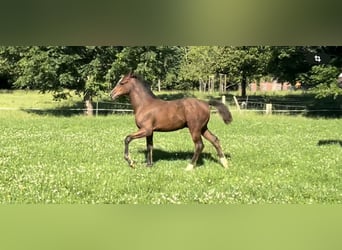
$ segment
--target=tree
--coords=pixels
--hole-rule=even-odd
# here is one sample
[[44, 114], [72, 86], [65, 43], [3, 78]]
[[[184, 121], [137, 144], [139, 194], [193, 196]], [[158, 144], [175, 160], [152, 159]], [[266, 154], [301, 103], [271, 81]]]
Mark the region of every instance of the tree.
[[133, 70], [143, 76], [147, 81], [152, 82], [152, 88], [157, 86], [169, 89], [182, 89], [197, 88], [200, 81], [205, 82], [212, 76], [221, 73], [226, 74], [229, 82], [239, 84], [241, 88], [241, 95], [246, 97], [246, 90], [248, 82], [259, 79], [263, 76], [270, 75], [279, 80], [293, 83], [298, 80], [302, 81], [303, 85], [314, 90], [317, 96], [330, 95], [335, 96], [341, 94], [336, 84], [336, 79], [342, 65], [342, 47], [336, 46], [279, 46], [275, 47], [263, 46], [134, 46], [125, 47], [119, 46], [114, 47], [100, 46], [9, 46], [0, 48], [0, 82], [10, 87], [19, 88], [37, 89], [43, 92], [51, 92], [56, 99], [69, 98], [71, 90], [82, 96], [86, 105], [89, 109], [88, 114], [92, 113], [92, 101], [94, 97], [108, 91], [109, 86], [108, 82], [116, 82], [121, 75]]
[[269, 47], [261, 46], [240, 46], [236, 47], [225, 47], [221, 48], [220, 56], [221, 58], [219, 64], [220, 71], [227, 74], [229, 79], [234, 82], [239, 82], [241, 87], [241, 96], [246, 98], [246, 90], [248, 81], [255, 79], [259, 79], [266, 74], [266, 70], [271, 56], [270, 49]]
[[200, 82], [205, 82], [209, 77], [217, 72], [217, 64], [219, 53], [219, 47], [215, 46], [190, 46], [183, 48], [184, 56], [180, 66], [179, 79], [180, 85], [182, 85], [178, 87], [185, 88], [191, 88], [198, 87]]
[[315, 93], [318, 98], [329, 96], [333, 96], [335, 97], [341, 93], [337, 85], [337, 77], [340, 72], [339, 72], [342, 65], [342, 47], [336, 46], [288, 46], [286, 47], [271, 47], [272, 55], [269, 68], [270, 73], [275, 77], [282, 81], [287, 81], [294, 83], [299, 80], [305, 88], [310, 89]]
[[322, 98], [326, 97], [331, 96], [336, 99], [337, 95], [342, 95], [342, 89], [339, 87], [337, 79], [339, 72], [338, 68], [334, 66], [330, 65], [314, 65], [308, 73], [302, 74], [300, 77], [301, 81], [312, 90], [315, 94], [317, 98]]
[[312, 90], [315, 94], [317, 99], [318, 98], [333, 97], [335, 100], [338, 96], [342, 96], [342, 89], [341, 79], [338, 79], [339, 74], [341, 73], [342, 59], [342, 47], [338, 46], [322, 46], [316, 48], [316, 53], [320, 62], [312, 67], [308, 74], [303, 75], [308, 77], [304, 79], [313, 87]]
[[72, 90], [83, 96], [86, 106], [90, 110], [86, 113], [91, 114], [92, 106], [91, 104], [92, 98], [107, 89], [108, 85], [105, 83], [108, 71], [117, 53], [120, 48], [115, 47], [57, 46], [29, 46], [25, 47], [1, 47], [0, 52], [0, 69], [6, 72], [15, 87], [20, 88], [38, 89], [43, 92], [52, 92], [55, 99], [67, 98]]
[[303, 46], [277, 46], [275, 47], [271, 47], [271, 58], [269, 64], [268, 70], [270, 73], [272, 75], [280, 81], [283, 82], [289, 82], [293, 84], [297, 81], [300, 74], [308, 72], [314, 63], [314, 56], [316, 51], [313, 47]]
[[16, 62], [21, 58], [21, 54], [26, 50], [26, 47], [9, 47], [1, 46], [0, 49], [0, 75], [2, 82], [2, 84], [7, 86], [11, 88], [15, 87], [13, 84], [15, 80], [17, 72]]
[[182, 51], [180, 47], [176, 46], [130, 46], [128, 47], [124, 47], [117, 55], [117, 59], [112, 64], [110, 71], [112, 80], [118, 80], [122, 74], [126, 74], [131, 70], [143, 76], [148, 81], [152, 83], [152, 86], [156, 86], [156, 82], [164, 81], [164, 87], [172, 86], [172, 81], [174, 81], [176, 77], [179, 65], [182, 55]]

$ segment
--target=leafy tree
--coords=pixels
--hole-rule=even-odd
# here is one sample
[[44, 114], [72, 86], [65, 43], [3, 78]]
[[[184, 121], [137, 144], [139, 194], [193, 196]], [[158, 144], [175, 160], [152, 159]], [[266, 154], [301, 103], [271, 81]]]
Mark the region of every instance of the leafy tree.
[[16, 62], [20, 59], [23, 52], [25, 52], [26, 48], [27, 47], [9, 47], [1, 46], [0, 49], [0, 75], [2, 79], [2, 82], [6, 82], [6, 86], [7, 85], [11, 87], [15, 87], [13, 84], [16, 78], [16, 70], [17, 72]]
[[246, 97], [246, 90], [248, 81], [259, 79], [266, 74], [266, 70], [271, 56], [269, 47], [261, 46], [239, 46], [237, 47], [223, 47], [220, 54], [221, 56], [220, 63], [219, 63], [222, 73], [226, 73], [231, 81], [235, 82], [239, 82], [241, 87], [241, 96]]
[[323, 58], [320, 65], [316, 66], [313, 66], [309, 73], [309, 79], [305, 79], [315, 86], [312, 90], [316, 95], [317, 98], [332, 97], [336, 100], [338, 96], [342, 96], [342, 89], [341, 79], [337, 79], [342, 69], [342, 46], [322, 46], [316, 48], [316, 54]]
[[147, 81], [151, 82], [154, 87], [159, 80], [163, 82], [164, 87], [173, 87], [173, 81], [175, 80], [182, 55], [182, 51], [180, 47], [176, 46], [128, 46], [130, 47], [125, 47], [116, 55], [117, 59], [112, 64], [110, 72], [111, 72], [110, 77], [113, 80], [118, 80], [122, 74], [126, 74], [130, 70], [142, 75]]
[[205, 81], [210, 76], [216, 73], [217, 69], [217, 63], [219, 55], [219, 47], [215, 46], [190, 46], [183, 48], [184, 56], [180, 66], [179, 78], [179, 82], [180, 88], [191, 88], [198, 87], [199, 83]]
[[108, 86], [105, 82], [108, 72], [119, 48], [115, 47], [105, 47], [67, 46], [31, 46], [27, 47], [1, 47], [0, 54], [0, 64], [1, 70], [7, 72], [16, 88], [23, 88], [38, 89], [43, 92], [52, 92], [56, 99], [67, 98], [70, 94], [71, 90], [83, 96], [86, 106], [89, 107], [88, 115], [92, 109], [91, 102], [93, 97], [99, 95], [102, 91], [107, 90]]
[[314, 93], [315, 93], [317, 98], [322, 98], [332, 96], [335, 98], [339, 95], [342, 95], [342, 89], [338, 85], [337, 78], [339, 71], [337, 67], [330, 65], [314, 65], [308, 73], [302, 74], [300, 77], [301, 81], [307, 86], [311, 88]]
[[305, 88], [311, 89], [316, 95], [316, 97], [334, 96], [335, 97], [340, 94], [337, 84], [337, 77], [339, 73], [339, 69], [342, 65], [342, 47], [336, 46], [289, 46], [285, 47], [271, 47], [272, 55], [270, 63], [269, 70], [275, 77], [282, 81], [288, 81], [292, 83], [300, 81]]
[[270, 56], [270, 51], [268, 47], [252, 46], [240, 46], [242, 47], [228, 46], [224, 47], [220, 46], [192, 46], [185, 49], [187, 50], [183, 61], [181, 65], [180, 74], [181, 79], [192, 83], [200, 81], [200, 79], [207, 79], [209, 75], [220, 73], [225, 73], [228, 77], [228, 81], [231, 82], [240, 83], [241, 87], [241, 95], [246, 96], [247, 81], [252, 79], [259, 78], [264, 74], [268, 64]]
[[269, 64], [268, 70], [270, 73], [272, 75], [280, 81], [284, 82], [286, 81], [294, 84], [297, 81], [300, 74], [308, 72], [313, 64], [315, 63], [314, 58], [316, 51], [313, 47], [293, 46], [283, 46], [275, 47], [271, 47], [271, 58]]
[[70, 91], [74, 91], [83, 97], [90, 115], [92, 99], [109, 90], [109, 82], [116, 82], [121, 75], [133, 70], [141, 75], [155, 87], [159, 82], [163, 88], [172, 89], [186, 89], [198, 87], [199, 81], [206, 81], [211, 76], [220, 73], [226, 74], [229, 82], [239, 84], [241, 88], [241, 95], [245, 96], [248, 82], [259, 79], [264, 76], [272, 76], [281, 81], [288, 81], [292, 83], [300, 79], [305, 87], [312, 88], [318, 97], [342, 95], [336, 81], [342, 65], [342, 46], [279, 46], [275, 47], [263, 46], [133, 46], [126, 47], [87, 46], [4, 46], [0, 48], [0, 82], [16, 88], [38, 89], [43, 92], [52, 92], [55, 98], [68, 98]]
[[326, 60], [325, 64], [329, 64], [334, 66], [338, 68], [341, 68], [342, 66], [342, 46], [322, 46], [317, 48], [318, 53], [324, 55], [324, 56]]

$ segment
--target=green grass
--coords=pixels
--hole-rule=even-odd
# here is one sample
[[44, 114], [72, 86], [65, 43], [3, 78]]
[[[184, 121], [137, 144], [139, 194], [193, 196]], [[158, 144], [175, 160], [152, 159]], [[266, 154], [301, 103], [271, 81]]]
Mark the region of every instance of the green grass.
[[48, 109], [57, 109], [63, 107], [69, 107], [73, 106], [76, 102], [80, 102], [82, 100], [80, 96], [75, 95], [68, 99], [67, 100], [53, 101], [53, 97], [51, 93], [41, 94], [40, 92], [36, 91], [15, 90], [15, 91], [0, 91], [0, 108], [4, 108], [27, 109], [31, 108]]
[[[154, 138], [155, 146], [154, 158], [156, 164], [151, 168], [145, 168], [145, 140], [136, 140], [131, 143], [130, 154], [137, 163], [136, 169], [129, 168], [123, 157], [123, 140], [126, 135], [136, 130], [133, 115], [112, 115], [89, 118], [82, 116], [65, 117], [49, 115], [40, 115], [19, 110], [1, 111], [0, 114], [0, 204], [25, 203], [90, 204], [96, 203], [107, 204], [184, 204], [200, 203], [211, 204], [264, 204], [268, 203], [277, 204], [342, 204], [342, 192], [341, 172], [342, 155], [341, 136], [342, 119], [313, 119], [297, 116], [274, 115], [270, 116], [233, 112], [234, 122], [228, 126], [214, 113], [208, 127], [220, 138], [225, 152], [230, 155], [229, 163], [230, 168], [226, 171], [219, 165], [214, 148], [207, 141], [197, 169], [191, 172], [184, 171], [193, 151], [193, 145], [187, 129], [169, 133], [156, 133]], [[6, 104], [1, 93], [0, 98], [1, 107]], [[7, 102], [12, 99], [8, 97]]]

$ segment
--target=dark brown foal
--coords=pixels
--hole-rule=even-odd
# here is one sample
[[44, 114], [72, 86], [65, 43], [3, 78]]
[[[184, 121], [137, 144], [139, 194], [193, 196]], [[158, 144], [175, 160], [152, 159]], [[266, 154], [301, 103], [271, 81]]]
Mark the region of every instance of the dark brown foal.
[[119, 80], [119, 81], [111, 93], [112, 100], [121, 95], [128, 95], [134, 111], [136, 124], [139, 130], [127, 136], [124, 141], [125, 143], [124, 157], [130, 166], [133, 167], [133, 162], [129, 155], [129, 143], [135, 139], [146, 137], [147, 155], [147, 165], [150, 166], [153, 164], [152, 154], [153, 148], [153, 131], [165, 132], [172, 131], [188, 127], [195, 146], [195, 151], [190, 163], [185, 170], [192, 170], [196, 164], [200, 154], [203, 150], [204, 146], [202, 136], [208, 140], [215, 148], [218, 154], [220, 161], [224, 168], [228, 167], [227, 161], [223, 152], [218, 138], [208, 130], [207, 125], [210, 118], [210, 113], [209, 104], [215, 106], [226, 124], [232, 122], [232, 117], [227, 107], [218, 101], [210, 101], [209, 103], [193, 98], [187, 98], [170, 101], [164, 101], [157, 98], [146, 84], [135, 75], [130, 73]]

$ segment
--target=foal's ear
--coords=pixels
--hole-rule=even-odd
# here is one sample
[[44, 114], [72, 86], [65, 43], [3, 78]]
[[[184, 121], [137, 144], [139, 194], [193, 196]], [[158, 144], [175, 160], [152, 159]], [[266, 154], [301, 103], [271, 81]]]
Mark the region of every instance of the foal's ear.
[[127, 76], [127, 77], [132, 78], [137, 78], [137, 75], [133, 72], [135, 71], [131, 70], [130, 71]]

